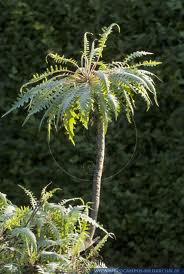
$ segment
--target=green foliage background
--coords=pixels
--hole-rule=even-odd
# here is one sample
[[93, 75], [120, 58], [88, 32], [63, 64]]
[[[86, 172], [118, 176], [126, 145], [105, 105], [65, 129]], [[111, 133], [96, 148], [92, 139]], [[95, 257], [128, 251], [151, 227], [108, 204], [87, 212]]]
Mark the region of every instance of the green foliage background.
[[[160, 109], [154, 106], [147, 114], [141, 102], [137, 107], [135, 119], [138, 130], [138, 143], [136, 153], [133, 160], [117, 176], [103, 182], [102, 193], [102, 200], [99, 219], [108, 229], [116, 234], [117, 239], [109, 242], [104, 250], [103, 255], [107, 264], [113, 266], [150, 267], [183, 266], [184, 240], [183, 228], [184, 224], [183, 210], [184, 206], [184, 125], [183, 121], [184, 113], [184, 74], [183, 70], [184, 50], [184, 0], [123, 0], [94, 0], [84, 1], [67, 0], [38, 1], [22, 0], [0, 0], [0, 72], [1, 77], [0, 84], [1, 95], [0, 108], [2, 113], [8, 110], [11, 104], [16, 97], [21, 84], [29, 80], [33, 73], [41, 71], [45, 67], [44, 58], [49, 50], [77, 58], [80, 54], [82, 36], [85, 31], [99, 33], [102, 27], [115, 22], [121, 26], [121, 34], [114, 33], [108, 43], [109, 47], [106, 52], [106, 60], [116, 60], [135, 50], [145, 50], [154, 52], [156, 57], [164, 63], [153, 71], [161, 76], [162, 81], [158, 85]], [[53, 186], [60, 186], [63, 190], [62, 197], [82, 196], [85, 200], [90, 200], [91, 194], [91, 181], [84, 181], [72, 178], [62, 171], [61, 166], [74, 176], [86, 179], [91, 179], [95, 153], [95, 136], [93, 128], [90, 132], [80, 129], [75, 148], [70, 144], [62, 133], [55, 135], [51, 143], [51, 151], [61, 167], [53, 160], [46, 142], [46, 130], [38, 131], [38, 118], [33, 119], [22, 129], [21, 124], [25, 116], [23, 111], [0, 120], [0, 165], [1, 169], [0, 178], [0, 191], [5, 193], [16, 203], [22, 203], [24, 198], [16, 184], [21, 184], [37, 193], [48, 183], [53, 180]], [[107, 153], [105, 169], [105, 176], [109, 176], [115, 173], [125, 165], [132, 155], [135, 143], [135, 131], [134, 126], [127, 123], [123, 115], [116, 125], [111, 126], [107, 138]]]

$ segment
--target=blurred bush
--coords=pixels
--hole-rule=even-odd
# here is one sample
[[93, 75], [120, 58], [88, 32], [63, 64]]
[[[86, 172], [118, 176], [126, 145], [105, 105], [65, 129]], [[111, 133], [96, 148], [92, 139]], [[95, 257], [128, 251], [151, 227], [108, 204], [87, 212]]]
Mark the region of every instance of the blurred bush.
[[[137, 106], [137, 110], [135, 118], [138, 130], [138, 141], [136, 153], [129, 165], [125, 166], [132, 155], [135, 143], [135, 130], [133, 125], [129, 125], [122, 115], [117, 124], [110, 127], [107, 139], [107, 152], [104, 176], [110, 176], [122, 168], [122, 172], [111, 179], [103, 182], [100, 219], [108, 229], [116, 234], [117, 240], [108, 243], [104, 252], [105, 261], [108, 265], [117, 266], [146, 267], [183, 266], [184, 238], [183, 233], [184, 219], [183, 215], [184, 203], [184, 125], [183, 121], [184, 113], [184, 74], [183, 70], [184, 50], [184, 0], [153, 1], [149, 0], [91, 0], [87, 2], [70, 0], [35, 1], [25, 0], [0, 0], [0, 63], [1, 79], [0, 83], [1, 93], [0, 109], [2, 114], [9, 109], [22, 83], [26, 82], [34, 72], [40, 72], [45, 66], [44, 59], [46, 54], [50, 50], [77, 58], [81, 49], [81, 39], [85, 31], [98, 33], [102, 27], [113, 22], [119, 23], [122, 32], [114, 37], [114, 33], [109, 41], [109, 49], [104, 57], [108, 60], [116, 60], [133, 51], [143, 49], [155, 53], [157, 59], [164, 63], [153, 71], [161, 76], [162, 82], [157, 84], [159, 95], [160, 108], [154, 107], [147, 113], [141, 102]], [[91, 196], [91, 179], [95, 153], [95, 136], [93, 128], [88, 132], [81, 129], [74, 149], [62, 133], [55, 135], [51, 143], [51, 150], [60, 167], [54, 160], [49, 151], [46, 140], [46, 130], [38, 131], [38, 119], [32, 119], [24, 128], [20, 128], [24, 118], [24, 112], [20, 112], [0, 120], [1, 137], [0, 142], [0, 164], [1, 168], [0, 181], [0, 190], [16, 203], [21, 203], [24, 198], [15, 185], [19, 183], [30, 189], [35, 193], [39, 193], [43, 186], [51, 181], [56, 186], [60, 186], [63, 190], [62, 196], [81, 196], [88, 201]], [[63, 168], [72, 174], [73, 178], [63, 172]]]

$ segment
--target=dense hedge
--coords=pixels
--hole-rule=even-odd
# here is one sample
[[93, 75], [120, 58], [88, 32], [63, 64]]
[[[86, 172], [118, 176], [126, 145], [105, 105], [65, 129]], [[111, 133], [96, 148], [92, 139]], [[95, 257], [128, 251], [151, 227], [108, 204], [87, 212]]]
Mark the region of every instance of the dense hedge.
[[[44, 58], [49, 49], [77, 57], [80, 52], [82, 34], [86, 31], [98, 33], [102, 26], [115, 22], [121, 26], [121, 34], [113, 34], [106, 55], [107, 60], [120, 58], [126, 53], [143, 49], [154, 52], [163, 63], [155, 72], [162, 78], [162, 82], [158, 84], [160, 108], [153, 107], [148, 114], [140, 101], [138, 105], [135, 119], [138, 130], [138, 141], [136, 153], [130, 164], [123, 169], [121, 173], [109, 180], [103, 182], [103, 187], [100, 219], [108, 229], [116, 234], [117, 240], [109, 242], [104, 252], [105, 261], [110, 265], [125, 266], [183, 266], [184, 240], [183, 230], [184, 224], [184, 125], [183, 121], [184, 111], [184, 74], [182, 65], [184, 58], [184, 0], [169, 0], [165, 1], [155, 0], [103, 0], [76, 1], [72, 0], [33, 1], [27, 0], [0, 0], [0, 7], [1, 12], [0, 21], [0, 30], [1, 114], [7, 110], [17, 95], [20, 85], [29, 79], [33, 72], [42, 70], [45, 65]], [[39, 193], [41, 188], [51, 181], [62, 188], [64, 197], [81, 196], [87, 200], [91, 197], [91, 182], [72, 178], [62, 171], [63, 167], [74, 176], [90, 180], [94, 161], [94, 154], [95, 146], [93, 129], [87, 133], [83, 130], [79, 131], [75, 149], [62, 134], [56, 135], [51, 142], [51, 149], [60, 167], [53, 160], [46, 142], [46, 132], [37, 130], [38, 118], [32, 119], [24, 128], [20, 127], [25, 114], [21, 111], [0, 121], [1, 136], [0, 143], [0, 191], [6, 192], [13, 201], [21, 204], [23, 197], [21, 191], [17, 188], [17, 184], [21, 184]], [[135, 130], [133, 125], [128, 125], [124, 117], [121, 117], [116, 126], [111, 126], [107, 139], [107, 153], [105, 171], [105, 177], [115, 173], [125, 165], [133, 153], [135, 142]]]

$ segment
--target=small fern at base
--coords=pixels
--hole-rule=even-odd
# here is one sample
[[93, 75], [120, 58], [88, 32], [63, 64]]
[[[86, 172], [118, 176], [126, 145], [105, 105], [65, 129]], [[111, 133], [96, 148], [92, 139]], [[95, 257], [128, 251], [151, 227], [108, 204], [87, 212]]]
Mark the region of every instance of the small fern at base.
[[[57, 204], [48, 201], [53, 197], [54, 193], [61, 189], [48, 190], [49, 184], [42, 190], [40, 198], [36, 198], [32, 192], [21, 186], [21, 188], [30, 199], [30, 206], [22, 206], [18, 207], [12, 204], [7, 198], [5, 194], [0, 193], [0, 265], [2, 273], [23, 273], [45, 273], [53, 274], [59, 271], [70, 272], [79, 274], [88, 273], [91, 268], [97, 267], [98, 263], [96, 257], [108, 238], [113, 236], [109, 233], [101, 225], [97, 223], [88, 216], [88, 204], [85, 205], [84, 201], [80, 198], [76, 198], [64, 200]], [[89, 239], [89, 229], [91, 223], [106, 235], [94, 245], [88, 246], [85, 244]], [[79, 205], [72, 205], [72, 203], [79, 201]]]

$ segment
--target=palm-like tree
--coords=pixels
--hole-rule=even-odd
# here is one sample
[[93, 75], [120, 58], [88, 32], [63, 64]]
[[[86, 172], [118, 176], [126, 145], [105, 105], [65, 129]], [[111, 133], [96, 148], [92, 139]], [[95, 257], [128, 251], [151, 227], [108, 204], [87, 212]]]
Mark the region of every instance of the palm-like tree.
[[[112, 24], [108, 27], [103, 27], [99, 40], [93, 40], [90, 46], [88, 38], [92, 33], [84, 33], [84, 48], [81, 57], [80, 65], [77, 61], [50, 52], [46, 57], [46, 61], [53, 60], [56, 64], [50, 67], [42, 74], [35, 74], [32, 79], [21, 87], [20, 94], [10, 110], [5, 115], [18, 108], [27, 104], [27, 116], [23, 124], [33, 115], [39, 112], [43, 112], [43, 116], [40, 123], [40, 128], [44, 121], [47, 121], [48, 131], [48, 136], [49, 140], [52, 127], [56, 129], [62, 124], [71, 142], [74, 143], [75, 128], [79, 121], [87, 130], [92, 114], [95, 114], [97, 129], [97, 145], [96, 166], [94, 171], [93, 184], [91, 217], [96, 221], [98, 213], [100, 198], [101, 179], [102, 177], [105, 151], [105, 137], [109, 123], [115, 118], [116, 120], [121, 109], [125, 110], [128, 121], [131, 122], [135, 106], [135, 100], [138, 94], [143, 98], [146, 103], [148, 111], [151, 104], [150, 94], [152, 94], [155, 102], [158, 106], [153, 78], [154, 74], [141, 68], [147, 66], [154, 66], [160, 63], [152, 60], [139, 62], [135, 62], [135, 59], [153, 53], [142, 51], [135, 52], [129, 55], [121, 62], [113, 62], [109, 64], [105, 63], [102, 59], [102, 54], [105, 47], [109, 35], [115, 26], [120, 31], [118, 24]], [[93, 238], [95, 230], [95, 226], [91, 228], [91, 239]]]

